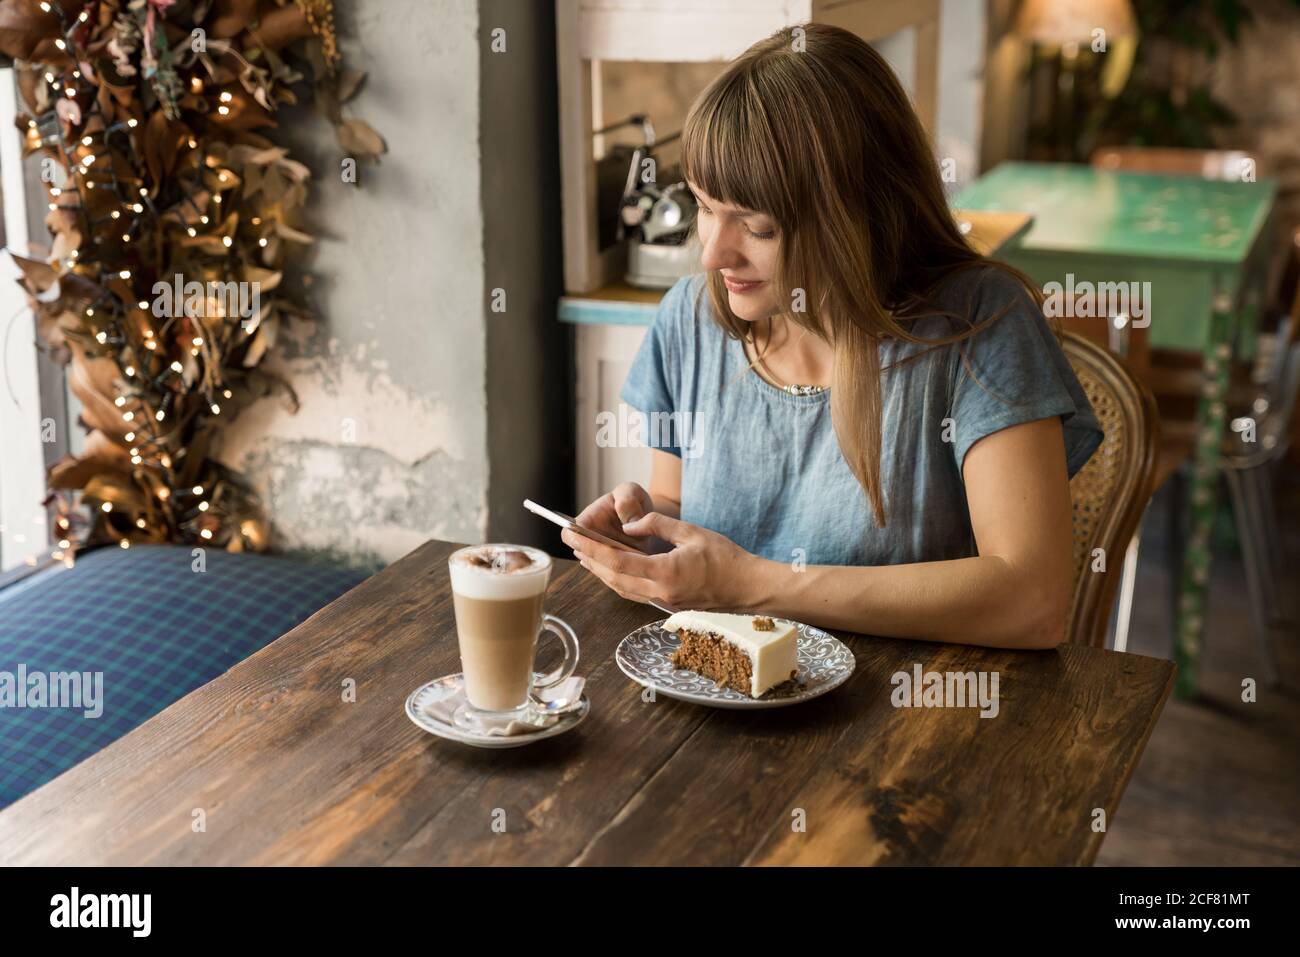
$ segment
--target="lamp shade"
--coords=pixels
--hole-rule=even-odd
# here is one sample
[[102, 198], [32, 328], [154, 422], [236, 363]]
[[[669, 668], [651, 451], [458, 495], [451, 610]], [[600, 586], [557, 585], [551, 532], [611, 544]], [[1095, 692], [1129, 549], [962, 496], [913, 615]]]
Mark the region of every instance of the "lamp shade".
[[1096, 29], [1103, 29], [1108, 39], [1135, 33], [1135, 22], [1129, 0], [1025, 0], [1015, 23], [1015, 33], [1029, 40], [1046, 45], [1086, 44], [1092, 41]]

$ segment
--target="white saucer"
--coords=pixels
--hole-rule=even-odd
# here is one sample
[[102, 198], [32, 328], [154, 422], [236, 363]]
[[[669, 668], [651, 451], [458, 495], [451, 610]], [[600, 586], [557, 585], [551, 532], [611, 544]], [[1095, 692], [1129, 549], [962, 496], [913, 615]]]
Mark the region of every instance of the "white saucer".
[[[463, 674], [456, 673], [429, 682], [415, 689], [405, 701], [405, 713], [418, 727], [437, 736], [472, 746], [490, 749], [502, 749], [519, 747], [566, 732], [577, 726], [587, 715], [590, 709], [589, 699], [583, 694], [573, 710], [557, 712], [558, 719], [554, 724], [529, 733], [510, 735], [487, 735], [464, 730], [431, 714], [427, 709], [428, 705], [451, 697], [463, 697]], [[541, 702], [534, 702], [540, 711], [545, 707]]]

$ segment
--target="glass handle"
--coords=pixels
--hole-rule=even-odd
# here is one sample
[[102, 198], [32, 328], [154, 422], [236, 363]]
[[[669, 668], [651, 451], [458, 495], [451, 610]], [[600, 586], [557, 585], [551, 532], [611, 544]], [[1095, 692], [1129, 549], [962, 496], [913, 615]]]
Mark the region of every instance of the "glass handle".
[[559, 638], [565, 649], [565, 659], [556, 670], [534, 682], [534, 688], [546, 688], [558, 684], [571, 676], [575, 670], [579, 659], [579, 645], [575, 634], [566, 622], [550, 614], [543, 614], [542, 631], [550, 632]]

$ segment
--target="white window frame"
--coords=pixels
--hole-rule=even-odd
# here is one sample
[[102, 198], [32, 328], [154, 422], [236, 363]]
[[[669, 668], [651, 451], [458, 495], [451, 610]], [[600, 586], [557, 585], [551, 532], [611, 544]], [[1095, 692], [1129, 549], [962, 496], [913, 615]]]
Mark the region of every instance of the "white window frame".
[[[48, 555], [50, 545], [48, 515], [41, 503], [46, 494], [46, 478], [41, 433], [41, 409], [35, 319], [24, 292], [15, 280], [21, 274], [10, 255], [0, 250], [0, 529], [0, 572]], [[14, 123], [18, 111], [16, 81], [12, 67], [0, 69], [0, 186], [2, 190], [6, 242], [18, 255], [29, 255], [26, 192], [21, 136]]]

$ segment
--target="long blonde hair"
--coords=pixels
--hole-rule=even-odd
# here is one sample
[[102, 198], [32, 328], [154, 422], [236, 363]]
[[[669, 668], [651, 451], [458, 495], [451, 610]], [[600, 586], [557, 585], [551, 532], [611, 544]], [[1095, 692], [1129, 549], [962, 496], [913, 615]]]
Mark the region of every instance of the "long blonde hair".
[[[828, 341], [835, 351], [830, 399], [832, 423], [842, 455], [864, 490], [878, 525], [885, 525], [881, 472], [882, 413], [879, 342], [887, 337], [937, 346], [962, 340], [987, 325], [973, 326], [944, 339], [918, 339], [907, 328], [915, 318], [936, 312], [931, 298], [936, 285], [956, 270], [988, 265], [1011, 272], [1038, 302], [1042, 296], [1021, 273], [983, 258], [966, 244], [947, 205], [937, 163], [925, 133], [892, 69], [866, 42], [842, 28], [812, 23], [786, 28], [757, 43], [730, 64], [695, 100], [684, 124], [681, 143], [682, 175], [714, 199], [770, 215], [779, 227], [780, 251], [772, 284], [785, 317]], [[730, 337], [751, 340], [752, 326], [732, 313], [721, 272], [712, 269], [706, 279], [715, 316]]]

